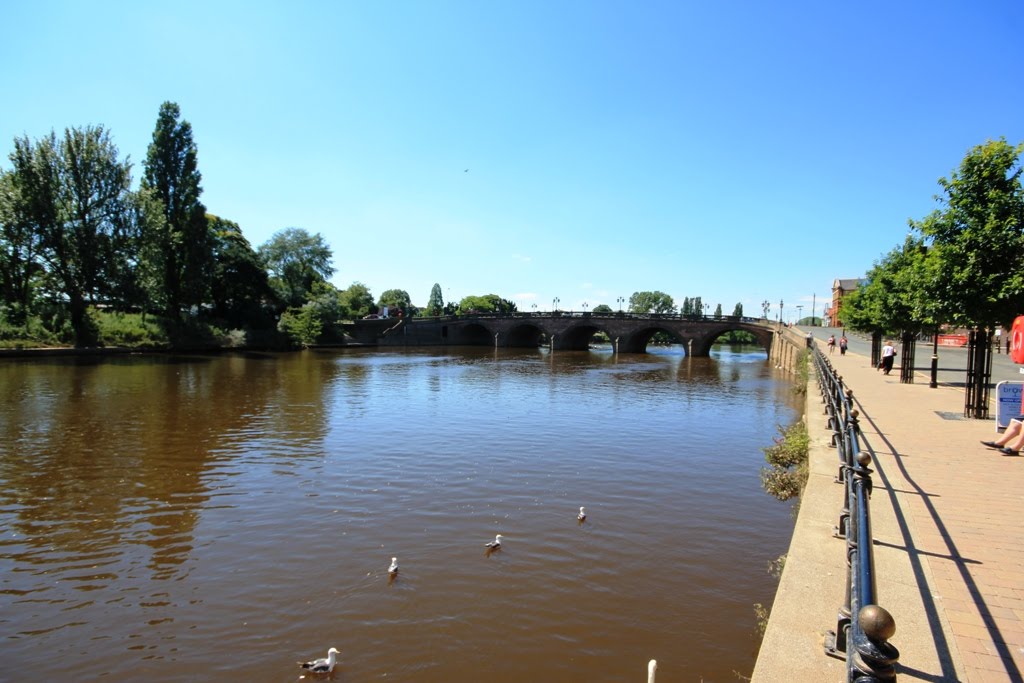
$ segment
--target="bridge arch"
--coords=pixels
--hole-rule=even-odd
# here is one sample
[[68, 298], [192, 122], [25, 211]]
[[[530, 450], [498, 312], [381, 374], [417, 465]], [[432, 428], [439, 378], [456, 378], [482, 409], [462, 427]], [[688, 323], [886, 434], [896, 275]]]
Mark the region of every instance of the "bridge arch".
[[455, 334], [451, 338], [453, 343], [462, 345], [483, 346], [494, 345], [494, 335], [485, 325], [477, 323], [471, 323], [452, 327]]

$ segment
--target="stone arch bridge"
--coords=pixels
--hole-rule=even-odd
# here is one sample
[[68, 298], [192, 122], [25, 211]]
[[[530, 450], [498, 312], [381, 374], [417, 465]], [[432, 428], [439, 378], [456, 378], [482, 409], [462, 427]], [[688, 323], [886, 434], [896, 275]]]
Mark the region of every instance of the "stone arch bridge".
[[719, 318], [670, 315], [601, 314], [581, 313], [518, 313], [505, 315], [489, 314], [474, 314], [433, 318], [394, 319], [358, 321], [353, 333], [374, 334], [378, 346], [474, 345], [504, 348], [535, 348], [546, 345], [553, 350], [583, 350], [588, 348], [595, 333], [606, 333], [616, 353], [643, 353], [655, 334], [662, 331], [684, 347], [690, 356], [708, 356], [712, 345], [718, 337], [738, 329], [752, 334], [771, 356], [773, 341], [782, 334], [780, 326], [763, 319], [728, 316]]

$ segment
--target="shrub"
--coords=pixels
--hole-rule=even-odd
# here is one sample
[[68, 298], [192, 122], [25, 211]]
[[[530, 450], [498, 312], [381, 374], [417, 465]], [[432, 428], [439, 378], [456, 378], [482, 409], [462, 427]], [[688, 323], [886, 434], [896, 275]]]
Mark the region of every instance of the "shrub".
[[774, 437], [774, 444], [763, 449], [769, 467], [761, 469], [762, 486], [770, 494], [782, 501], [789, 500], [800, 495], [807, 480], [808, 474], [807, 462], [809, 446], [809, 438], [806, 426], [801, 420], [785, 428], [779, 426], [780, 437]]

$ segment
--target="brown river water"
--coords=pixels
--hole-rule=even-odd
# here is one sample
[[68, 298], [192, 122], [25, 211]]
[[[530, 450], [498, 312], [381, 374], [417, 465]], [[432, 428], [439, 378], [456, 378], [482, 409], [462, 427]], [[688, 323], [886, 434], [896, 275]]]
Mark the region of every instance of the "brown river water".
[[[800, 413], [788, 377], [771, 368], [762, 349], [716, 347], [711, 358], [689, 358], [676, 346], [642, 355], [479, 349], [314, 352], [204, 356], [147, 356], [0, 361], [0, 681], [299, 681], [298, 660], [324, 656], [331, 645], [341, 651], [338, 667], [321, 680], [470, 683], [645, 681], [647, 660], [659, 660], [658, 681], [735, 681], [751, 674], [759, 645], [753, 604], [771, 604], [777, 583], [766, 568], [787, 549], [792, 530], [790, 505], [770, 498], [759, 485], [764, 446]], [[487, 555], [484, 543], [501, 533], [502, 549]], [[401, 566], [395, 579], [386, 571], [393, 556]], [[587, 506], [586, 522], [575, 519], [579, 506]]]

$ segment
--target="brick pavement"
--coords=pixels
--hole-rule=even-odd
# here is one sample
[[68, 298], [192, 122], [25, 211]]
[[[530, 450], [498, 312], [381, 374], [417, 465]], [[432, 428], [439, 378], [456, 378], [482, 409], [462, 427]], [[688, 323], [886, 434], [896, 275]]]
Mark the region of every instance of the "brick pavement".
[[[830, 356], [830, 360], [854, 394], [866, 443], [876, 454], [871, 512], [874, 537], [878, 603], [893, 613], [898, 629], [891, 641], [900, 651], [899, 680], [990, 682], [1024, 682], [1024, 531], [1016, 520], [1024, 504], [1024, 457], [1007, 457], [978, 443], [995, 435], [994, 421], [963, 419], [963, 387], [928, 388], [928, 377], [919, 374], [914, 385], [900, 385], [898, 367], [887, 377], [871, 368], [865, 355]], [[843, 663], [825, 656], [820, 648], [824, 630], [834, 628], [845, 577], [843, 543], [831, 536], [843, 494], [834, 480], [839, 463], [834, 448], [829, 447], [818, 392], [812, 388], [808, 402], [808, 422], [812, 440], [811, 477], [753, 680], [844, 680]]]

